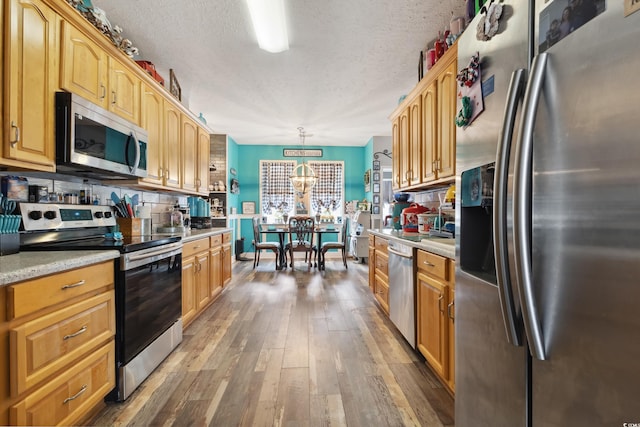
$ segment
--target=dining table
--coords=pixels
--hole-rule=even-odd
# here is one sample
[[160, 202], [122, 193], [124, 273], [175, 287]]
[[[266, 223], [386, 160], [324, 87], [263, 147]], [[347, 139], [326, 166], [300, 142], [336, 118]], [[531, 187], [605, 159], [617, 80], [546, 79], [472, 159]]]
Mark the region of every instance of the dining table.
[[[285, 254], [286, 236], [288, 233], [288, 224], [261, 224], [260, 230], [261, 234], [272, 235], [277, 235], [280, 246], [279, 261], [280, 269], [286, 268], [286, 252]], [[332, 225], [325, 226], [317, 226], [314, 232], [317, 236], [318, 264], [317, 266], [319, 270], [324, 270], [325, 266], [325, 261], [320, 250], [322, 245], [322, 241], [323, 235], [334, 234], [338, 234], [340, 231], [340, 227], [336, 227]]]

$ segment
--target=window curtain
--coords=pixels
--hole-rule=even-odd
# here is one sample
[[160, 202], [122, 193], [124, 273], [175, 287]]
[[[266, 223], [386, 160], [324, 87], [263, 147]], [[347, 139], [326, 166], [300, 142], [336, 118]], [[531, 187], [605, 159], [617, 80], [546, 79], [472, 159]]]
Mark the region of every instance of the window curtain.
[[283, 213], [287, 213], [292, 210], [294, 203], [294, 190], [290, 182], [289, 177], [292, 173], [296, 163], [292, 161], [261, 161], [260, 167], [261, 171], [260, 191], [261, 193], [261, 206], [263, 214], [273, 214], [280, 209]]
[[310, 167], [313, 169], [318, 179], [316, 184], [312, 189], [310, 193], [310, 200], [311, 206], [314, 212], [321, 212], [327, 207], [331, 213], [342, 208], [344, 180], [343, 171], [343, 162], [321, 161], [323, 162], [309, 162]]

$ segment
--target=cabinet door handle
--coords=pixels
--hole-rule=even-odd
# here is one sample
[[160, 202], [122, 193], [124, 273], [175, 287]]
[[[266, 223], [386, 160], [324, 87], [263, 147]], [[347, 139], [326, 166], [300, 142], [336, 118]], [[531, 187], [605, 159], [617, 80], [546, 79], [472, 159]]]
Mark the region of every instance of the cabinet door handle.
[[114, 104], [115, 105], [117, 100], [117, 96], [115, 91], [112, 91], [112, 104]]
[[161, 167], [161, 169], [159, 169], [159, 176], [161, 179], [164, 175], [164, 171]]
[[20, 129], [18, 125], [17, 125], [15, 121], [11, 121], [11, 128], [15, 129], [14, 130], [14, 135], [15, 139], [12, 141], [10, 141], [10, 143], [13, 147], [14, 146], [20, 141]]
[[84, 285], [87, 282], [84, 280], [80, 280], [80, 281], [70, 284], [65, 285], [60, 288], [63, 290], [73, 288]]
[[439, 311], [444, 314], [444, 310], [442, 306], [442, 303], [444, 299], [444, 295], [442, 294], [439, 295], [438, 301]]
[[448, 316], [451, 320], [455, 320], [455, 314], [453, 310], [454, 308], [455, 301], [453, 301], [449, 304], [448, 305], [447, 310]]
[[67, 340], [71, 338], [75, 337], [87, 331], [88, 327], [86, 325], [77, 331], [77, 332], [66, 335], [63, 338], [63, 340]]
[[105, 85], [101, 84], [100, 86], [102, 90], [102, 95], [101, 93], [100, 99], [104, 99], [106, 96], [106, 89]]
[[87, 388], [87, 385], [83, 385], [80, 390], [79, 392], [72, 396], [65, 399], [64, 398], [63, 404], [65, 404], [71, 401], [76, 399], [85, 392], [86, 392]]

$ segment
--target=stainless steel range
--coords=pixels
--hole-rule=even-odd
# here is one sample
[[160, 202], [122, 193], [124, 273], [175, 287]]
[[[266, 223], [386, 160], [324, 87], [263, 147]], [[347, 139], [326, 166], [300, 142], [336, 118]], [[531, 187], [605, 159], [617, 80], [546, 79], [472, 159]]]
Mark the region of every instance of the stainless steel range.
[[21, 203], [20, 208], [24, 227], [20, 249], [24, 251], [85, 250], [118, 250], [121, 254], [115, 263], [116, 331], [116, 388], [106, 399], [120, 401], [125, 400], [182, 340], [181, 299], [182, 242], [180, 237], [145, 235], [114, 240], [107, 237], [117, 222], [110, 206]]

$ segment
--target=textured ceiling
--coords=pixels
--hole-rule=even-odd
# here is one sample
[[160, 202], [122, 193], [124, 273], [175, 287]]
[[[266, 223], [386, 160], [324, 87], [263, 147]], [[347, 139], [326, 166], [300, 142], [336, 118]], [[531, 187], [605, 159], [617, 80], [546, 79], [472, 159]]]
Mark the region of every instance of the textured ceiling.
[[123, 36], [130, 39], [140, 52], [137, 58], [152, 61], [168, 85], [169, 69], [173, 69], [181, 88], [183, 104], [196, 114], [202, 113], [214, 133], [229, 134], [238, 144], [263, 144], [296, 145], [300, 143], [297, 127], [302, 126], [311, 137], [306, 138], [306, 145], [364, 146], [372, 136], [390, 136], [391, 127], [388, 117], [395, 108], [400, 96], [410, 91], [416, 84], [419, 52], [447, 26], [452, 15], [463, 15], [465, 2], [458, 0], [285, 0], [290, 50], [272, 55], [258, 48], [244, 0], [93, 0], [93, 5], [104, 10], [110, 22], [123, 28]]

